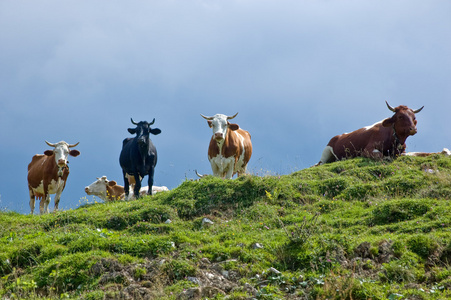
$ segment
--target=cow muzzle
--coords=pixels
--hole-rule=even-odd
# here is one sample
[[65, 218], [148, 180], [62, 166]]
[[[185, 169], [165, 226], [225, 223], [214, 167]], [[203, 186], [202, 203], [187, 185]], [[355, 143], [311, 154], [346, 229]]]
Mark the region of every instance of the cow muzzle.
[[222, 140], [223, 138], [223, 134], [219, 132], [214, 134], [214, 138], [218, 141]]
[[85, 187], [85, 189], [84, 189], [86, 193], [90, 193], [90, 191], [89, 187]]
[[417, 132], [417, 128], [415, 127], [411, 128], [410, 129], [410, 133], [409, 131], [410, 135], [415, 135]]

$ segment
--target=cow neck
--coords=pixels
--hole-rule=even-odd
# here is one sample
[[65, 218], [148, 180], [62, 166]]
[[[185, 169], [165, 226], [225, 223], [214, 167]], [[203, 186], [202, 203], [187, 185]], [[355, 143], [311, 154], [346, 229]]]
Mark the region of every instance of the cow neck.
[[67, 171], [65, 170], [69, 171], [69, 167], [66, 165], [62, 167], [58, 166], [58, 177], [62, 178], [64, 175], [64, 171]]
[[219, 155], [224, 155], [223, 150], [225, 151], [224, 146], [225, 145], [227, 145], [229, 139], [229, 135], [230, 133], [228, 129], [227, 132], [224, 139], [223, 139], [219, 141], [216, 140], [216, 143], [218, 147], [219, 151]]
[[144, 151], [142, 151], [143, 149], [138, 145], [139, 152], [141, 156], [141, 158], [145, 161], [146, 158], [149, 154], [149, 150], [150, 138], [148, 138], [146, 142], [146, 146]]
[[66, 171], [66, 169], [69, 173], [69, 168], [67, 164], [68, 163], [67, 161], [66, 165], [62, 166], [62, 167], [58, 165], [58, 164], [55, 160], [55, 155], [54, 153], [51, 157], [53, 161], [55, 161], [56, 166], [58, 170], [57, 174], [59, 178], [62, 178], [64, 175], [64, 171]]
[[394, 124], [392, 127], [393, 133], [394, 142], [393, 145], [395, 151], [398, 150], [400, 150], [405, 142], [406, 138], [402, 141], [398, 136], [395, 129], [395, 128]]

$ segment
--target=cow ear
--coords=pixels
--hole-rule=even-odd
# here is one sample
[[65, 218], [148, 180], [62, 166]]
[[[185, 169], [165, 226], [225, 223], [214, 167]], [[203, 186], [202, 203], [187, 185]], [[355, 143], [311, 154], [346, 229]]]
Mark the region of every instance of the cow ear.
[[393, 119], [394, 118], [386, 118], [388, 119], [384, 119], [382, 123], [383, 126], [385, 127], [389, 127], [393, 125], [394, 124]]
[[109, 186], [113, 186], [117, 184], [117, 182], [113, 180], [109, 181], [108, 184]]
[[70, 155], [74, 157], [78, 156], [79, 154], [80, 156], [80, 152], [77, 150], [74, 149], [70, 151], [69, 154]]
[[128, 128], [128, 132], [132, 134], [135, 134], [136, 133], [136, 129], [134, 128]]
[[47, 156], [51, 156], [55, 153], [54, 152], [53, 150], [48, 150], [44, 151], [44, 154]]
[[209, 120], [207, 122], [210, 128], [212, 127], [212, 122], [213, 121]]
[[161, 130], [158, 128], [153, 128], [155, 129], [150, 129], [150, 133], [155, 134], [153, 135], [157, 135], [161, 133]]
[[233, 131], [237, 130], [239, 129], [239, 125], [238, 124], [230, 123], [229, 122], [228, 127], [229, 129]]

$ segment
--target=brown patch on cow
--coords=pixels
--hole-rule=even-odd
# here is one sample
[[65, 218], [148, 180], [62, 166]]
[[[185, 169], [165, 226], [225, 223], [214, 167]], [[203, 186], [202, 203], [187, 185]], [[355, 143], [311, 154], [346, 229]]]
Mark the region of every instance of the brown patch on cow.
[[106, 187], [107, 192], [107, 196], [110, 201], [120, 200], [124, 199], [125, 195], [125, 191], [123, 186], [117, 185], [116, 181], [112, 180], [113, 181], [109, 181], [107, 186]]

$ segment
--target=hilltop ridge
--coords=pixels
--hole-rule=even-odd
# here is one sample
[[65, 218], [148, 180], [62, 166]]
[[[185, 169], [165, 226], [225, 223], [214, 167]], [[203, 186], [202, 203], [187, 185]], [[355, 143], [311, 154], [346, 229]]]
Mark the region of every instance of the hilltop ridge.
[[427, 157], [401, 157], [393, 161], [377, 161], [359, 158], [337, 162], [295, 172], [289, 175], [259, 177], [250, 174], [233, 180], [223, 180], [209, 176], [196, 181], [186, 181], [174, 190], [138, 200], [85, 204], [76, 209], [39, 216], [22, 215], [12, 212], [0, 212], [0, 296], [5, 299], [206, 299], [445, 299], [451, 297], [451, 158], [441, 155]]

